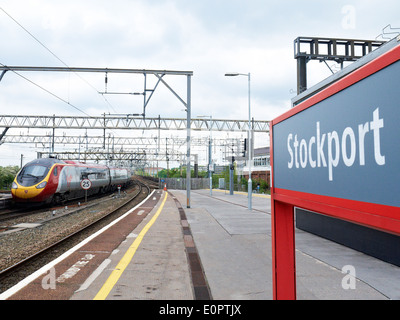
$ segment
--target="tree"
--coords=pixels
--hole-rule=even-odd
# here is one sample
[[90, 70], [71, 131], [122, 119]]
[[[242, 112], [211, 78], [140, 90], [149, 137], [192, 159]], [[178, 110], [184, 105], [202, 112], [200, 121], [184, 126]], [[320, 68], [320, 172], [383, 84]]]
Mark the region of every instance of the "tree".
[[6, 190], [7, 189], [11, 189], [12, 182], [14, 181], [15, 177], [19, 170], [19, 167], [17, 166], [9, 166], [5, 167], [0, 167], [0, 189]]

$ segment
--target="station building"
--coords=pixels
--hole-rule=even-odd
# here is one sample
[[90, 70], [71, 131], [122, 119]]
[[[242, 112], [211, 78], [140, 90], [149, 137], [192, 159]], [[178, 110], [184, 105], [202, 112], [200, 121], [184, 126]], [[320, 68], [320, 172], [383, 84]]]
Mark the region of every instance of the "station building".
[[[271, 169], [270, 162], [270, 147], [263, 147], [261, 148], [255, 148], [253, 152], [254, 152], [253, 159], [251, 167], [251, 175], [252, 179], [259, 179], [263, 180], [267, 182], [268, 186], [270, 186], [270, 173]], [[249, 171], [248, 162], [247, 160], [243, 165], [242, 170], [242, 174], [247, 180], [249, 176]], [[240, 167], [240, 165], [237, 166]]]

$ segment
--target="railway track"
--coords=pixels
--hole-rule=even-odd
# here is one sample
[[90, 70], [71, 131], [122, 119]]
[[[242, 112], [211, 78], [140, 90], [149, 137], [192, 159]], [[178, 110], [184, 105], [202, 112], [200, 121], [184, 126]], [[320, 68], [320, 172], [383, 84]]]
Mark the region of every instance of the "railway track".
[[[34, 209], [27, 207], [12, 207], [0, 210], [0, 224], [6, 222], [12, 221], [18, 218], [33, 215], [44, 212], [51, 212], [60, 209], [61, 207], [73, 207], [80, 206], [82, 199], [75, 199], [64, 202], [63, 206], [60, 205], [56, 206], [44, 205], [38, 206]], [[115, 195], [111, 192], [108, 194], [103, 195], [96, 194], [88, 197], [89, 202], [92, 200], [101, 200], [109, 196]]]
[[[134, 179], [137, 186], [136, 190], [117, 201], [115, 199], [108, 204], [103, 203], [86, 209], [74, 214], [59, 218], [55, 221], [50, 221], [31, 230], [30, 229], [5, 236], [0, 236], [0, 293], [11, 287], [42, 266], [59, 256], [84, 239], [126, 212], [126, 206], [130, 208], [139, 203], [149, 195], [152, 189], [146, 182], [141, 179]], [[29, 243], [34, 245], [29, 246]]]
[[27, 210], [19, 209], [8, 209], [4, 210], [1, 210], [0, 213], [0, 223], [8, 221], [13, 219], [18, 218], [27, 214], [28, 211], [30, 213], [28, 214], [32, 214], [31, 210], [25, 209]]

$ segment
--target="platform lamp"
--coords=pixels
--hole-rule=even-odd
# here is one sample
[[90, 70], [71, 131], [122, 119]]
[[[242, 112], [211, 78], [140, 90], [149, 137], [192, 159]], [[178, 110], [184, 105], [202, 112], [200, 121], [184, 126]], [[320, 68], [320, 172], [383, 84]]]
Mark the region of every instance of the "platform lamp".
[[248, 132], [249, 137], [248, 138], [249, 144], [248, 165], [249, 174], [248, 185], [248, 209], [252, 211], [252, 190], [251, 169], [251, 160], [252, 162], [251, 156], [252, 152], [251, 147], [252, 144], [251, 139], [252, 136], [251, 131], [251, 114], [250, 93], [250, 73], [246, 74], [240, 73], [227, 73], [224, 75], [228, 77], [241, 76], [247, 76], [248, 78], [248, 111], [249, 115]]

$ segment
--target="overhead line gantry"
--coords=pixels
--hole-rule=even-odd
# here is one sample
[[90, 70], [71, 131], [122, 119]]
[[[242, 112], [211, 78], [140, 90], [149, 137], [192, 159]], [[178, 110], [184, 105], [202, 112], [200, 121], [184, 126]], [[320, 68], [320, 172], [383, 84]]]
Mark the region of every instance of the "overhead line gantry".
[[[107, 78], [107, 73], [144, 74], [144, 89], [143, 93], [144, 99], [143, 110], [143, 114], [136, 114], [145, 117], [145, 113], [146, 107], [150, 100], [159, 83], [163, 83], [185, 107], [187, 114], [186, 124], [187, 138], [187, 168], [190, 169], [190, 154], [191, 110], [191, 77], [194, 75], [192, 71], [153, 70], [141, 69], [100, 68], [88, 68], [66, 67], [43, 67], [21, 66], [10, 66], [2, 65], [0, 68], [0, 81], [2, 80], [7, 71], [11, 71], [17, 73], [26, 71], [35, 72], [51, 72], [96, 73], [104, 73]], [[167, 75], [175, 75], [186, 76], [187, 80], [186, 93], [186, 101], [165, 81], [164, 76]], [[156, 85], [151, 89], [147, 89], [147, 75], [154, 75], [157, 79]], [[190, 170], [187, 170], [187, 207], [190, 208]], [[53, 118], [53, 130], [55, 130], [55, 115]], [[105, 131], [105, 115], [103, 118], [103, 128]], [[6, 130], [8, 130], [9, 126], [5, 126]], [[147, 97], [148, 91], [151, 94]], [[86, 119], [93, 119], [91, 116]], [[99, 94], [103, 94], [107, 92], [102, 93], [98, 91]], [[6, 134], [4, 130], [1, 134]]]
[[[134, 117], [129, 115], [123, 116], [114, 116], [105, 114], [102, 116], [96, 116], [90, 117], [84, 116], [28, 115], [0, 115], [0, 127], [17, 128], [68, 129], [127, 129], [150, 130], [188, 130], [188, 120], [183, 118], [159, 118], [155, 117], [149, 118]], [[222, 119], [197, 119], [189, 119], [190, 123], [189, 128], [196, 131], [208, 131], [210, 130], [217, 131], [248, 132], [248, 120]], [[269, 121], [261, 120], [253, 120], [251, 124], [253, 132], [269, 133]]]

